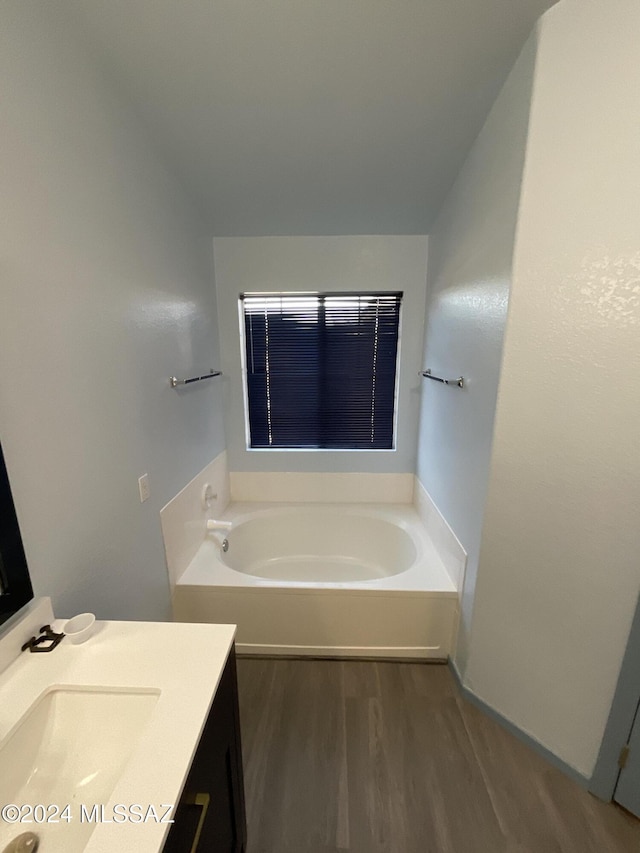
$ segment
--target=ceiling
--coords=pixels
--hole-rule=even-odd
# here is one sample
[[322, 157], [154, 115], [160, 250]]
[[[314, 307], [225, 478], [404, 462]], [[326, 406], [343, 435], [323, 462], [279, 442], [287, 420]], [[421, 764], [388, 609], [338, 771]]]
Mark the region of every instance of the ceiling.
[[556, 0], [68, 0], [94, 49], [151, 129], [158, 142], [205, 213], [214, 235], [425, 234], [429, 228], [505, 77], [535, 21]]

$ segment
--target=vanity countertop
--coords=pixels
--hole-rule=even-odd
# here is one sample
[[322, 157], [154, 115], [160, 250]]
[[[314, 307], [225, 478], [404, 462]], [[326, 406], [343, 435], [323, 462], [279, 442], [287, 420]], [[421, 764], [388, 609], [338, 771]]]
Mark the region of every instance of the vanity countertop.
[[[22, 653], [0, 676], [0, 742], [40, 696], [51, 687], [92, 687], [151, 690], [159, 693], [157, 702], [127, 764], [104, 808], [105, 821], [111, 816], [114, 804], [153, 806], [160, 816], [166, 809], [161, 806], [177, 803], [234, 639], [235, 625], [104, 621], [96, 623], [95, 634], [83, 644], [73, 646], [66, 638], [51, 654]], [[144, 822], [97, 823], [84, 849], [89, 853], [156, 853], [161, 850], [171, 824], [157, 823], [153, 818]], [[72, 820], [79, 820], [80, 801], [71, 805]], [[14, 824], [16, 832], [39, 829], [35, 825]]]

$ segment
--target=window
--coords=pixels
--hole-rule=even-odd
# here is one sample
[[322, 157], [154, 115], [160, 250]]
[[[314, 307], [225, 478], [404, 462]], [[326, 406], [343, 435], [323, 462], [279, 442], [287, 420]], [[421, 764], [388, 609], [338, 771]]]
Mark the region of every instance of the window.
[[391, 293], [356, 293], [244, 294], [240, 296], [243, 309], [247, 402], [249, 425], [249, 447], [256, 448], [347, 449], [394, 449], [394, 411], [400, 306], [402, 293]]

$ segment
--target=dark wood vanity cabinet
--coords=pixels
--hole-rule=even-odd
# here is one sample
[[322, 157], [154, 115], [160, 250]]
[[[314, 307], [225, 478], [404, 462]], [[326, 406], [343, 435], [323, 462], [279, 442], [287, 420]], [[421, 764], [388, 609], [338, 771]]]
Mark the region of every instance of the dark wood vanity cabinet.
[[232, 647], [206, 723], [174, 818], [175, 822], [171, 828], [162, 853], [244, 853], [246, 846], [246, 825], [235, 653]]

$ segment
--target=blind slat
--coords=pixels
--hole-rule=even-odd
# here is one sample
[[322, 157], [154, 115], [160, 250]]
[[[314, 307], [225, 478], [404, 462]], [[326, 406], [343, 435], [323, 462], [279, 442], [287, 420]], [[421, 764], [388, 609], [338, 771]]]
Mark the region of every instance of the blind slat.
[[389, 293], [293, 294], [242, 294], [244, 323], [250, 439], [252, 448], [284, 447], [347, 449], [391, 449], [393, 445], [394, 408], [399, 321], [402, 292]]

